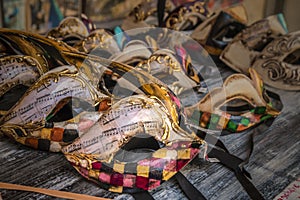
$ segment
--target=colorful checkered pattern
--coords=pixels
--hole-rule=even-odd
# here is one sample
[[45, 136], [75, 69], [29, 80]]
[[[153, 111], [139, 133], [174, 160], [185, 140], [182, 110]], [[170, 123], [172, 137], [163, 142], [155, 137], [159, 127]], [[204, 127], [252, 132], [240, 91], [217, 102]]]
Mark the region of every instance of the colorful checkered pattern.
[[88, 167], [79, 163], [74, 163], [70, 157], [74, 156], [80, 159], [84, 159], [84, 155], [80, 154], [78, 155], [74, 154], [70, 155], [66, 155], [67, 158], [73, 165], [83, 176], [96, 182], [109, 191], [121, 193], [124, 192], [135, 192], [141, 190], [150, 190], [155, 188], [162, 184], [163, 182], [168, 180], [191, 161], [201, 150], [203, 148], [201, 144], [189, 141], [181, 141], [179, 142], [173, 142], [170, 146], [162, 148], [154, 152], [149, 153], [148, 157], [137, 162], [121, 162], [114, 160], [109, 163], [101, 162], [96, 160], [88, 161], [92, 164]]
[[217, 130], [226, 130], [232, 132], [240, 132], [245, 130], [265, 120], [274, 117], [271, 115], [266, 113], [266, 107], [256, 107], [248, 112], [240, 115], [239, 116], [235, 115], [227, 114], [229, 113], [224, 112], [220, 115], [195, 110], [191, 118], [193, 118], [191, 120], [196, 124], [194, 125], [198, 125], [201, 127], [206, 129]]

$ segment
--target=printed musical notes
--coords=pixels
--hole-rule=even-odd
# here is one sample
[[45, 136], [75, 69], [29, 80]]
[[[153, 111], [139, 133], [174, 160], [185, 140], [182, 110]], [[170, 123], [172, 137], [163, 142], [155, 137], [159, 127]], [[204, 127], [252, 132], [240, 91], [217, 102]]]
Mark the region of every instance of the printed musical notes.
[[[61, 76], [57, 79], [58, 76], [55, 74], [51, 76], [51, 72], [44, 75], [45, 79], [41, 78], [39, 82], [35, 83], [30, 89], [23, 97], [12, 109], [4, 118], [4, 123], [23, 124], [44, 120], [55, 107], [59, 102], [66, 98], [73, 97], [79, 98], [93, 105], [94, 103], [94, 97], [91, 92], [89, 87], [84, 87], [83, 82], [80, 78], [72, 76]], [[65, 72], [66, 67], [61, 69]], [[58, 71], [58, 69], [55, 70]]]
[[115, 153], [133, 137], [139, 134], [147, 134], [150, 136], [154, 136], [157, 138], [161, 138], [161, 136], [164, 132], [162, 118], [166, 118], [166, 116], [162, 116], [161, 105], [154, 100], [142, 95], [138, 95], [125, 98], [112, 105], [111, 109], [107, 112], [102, 114], [97, 123], [95, 123], [92, 127], [82, 134], [79, 140], [75, 141], [76, 145], [72, 144], [64, 148], [64, 151], [70, 153], [75, 152], [97, 154], [100, 159], [109, 159], [110, 156]]
[[28, 56], [19, 55], [16, 55], [12, 56], [7, 56], [0, 58], [0, 96], [1, 96], [6, 92], [16, 85], [21, 84], [27, 86], [29, 86], [33, 84], [40, 76], [41, 75], [38, 68], [39, 64], [36, 60]]

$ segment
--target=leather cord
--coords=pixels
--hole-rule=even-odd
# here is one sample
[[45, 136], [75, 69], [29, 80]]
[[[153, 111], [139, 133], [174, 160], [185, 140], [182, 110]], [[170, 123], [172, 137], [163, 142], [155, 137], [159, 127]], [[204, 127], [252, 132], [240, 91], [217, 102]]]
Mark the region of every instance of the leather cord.
[[0, 182], [0, 189], [13, 190], [18, 190], [22, 191], [39, 193], [54, 197], [67, 199], [82, 200], [108, 200], [110, 199], [99, 197], [98, 197], [87, 195], [76, 193], [67, 192], [63, 191], [53, 190], [41, 188], [39, 188], [14, 184]]

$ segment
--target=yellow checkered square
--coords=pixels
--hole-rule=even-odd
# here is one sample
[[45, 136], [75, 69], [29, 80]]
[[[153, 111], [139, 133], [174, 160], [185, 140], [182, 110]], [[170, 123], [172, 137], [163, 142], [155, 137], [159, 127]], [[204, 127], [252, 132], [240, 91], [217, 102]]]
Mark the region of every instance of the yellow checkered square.
[[19, 137], [15, 138], [16, 141], [20, 143], [25, 145], [26, 137]]
[[163, 175], [162, 180], [166, 180], [164, 181], [168, 180], [177, 173], [176, 171], [172, 172], [174, 171], [169, 171], [163, 170]]
[[167, 154], [167, 149], [161, 149], [157, 150], [157, 151], [153, 153], [153, 157], [156, 158], [165, 158]]
[[227, 126], [228, 120], [225, 116], [221, 116], [219, 120], [218, 125], [220, 128], [225, 128]]
[[88, 172], [88, 176], [93, 178], [97, 180], [99, 176], [100, 173], [97, 171], [93, 170], [89, 170]]
[[148, 177], [149, 177], [149, 173], [150, 167], [148, 166], [142, 166], [138, 165], [137, 168], [137, 176]]
[[82, 115], [78, 115], [74, 117], [73, 118], [68, 120], [67, 122], [73, 124], [73, 123], [76, 124], [80, 122], [80, 119]]
[[41, 138], [44, 139], [49, 139], [50, 141], [51, 135], [51, 130], [53, 129], [47, 128], [43, 128], [41, 131]]
[[190, 159], [190, 155], [191, 155], [190, 149], [180, 149], [182, 150], [178, 150], [178, 153], [177, 158], [180, 159]]
[[125, 165], [120, 163], [115, 163], [113, 167], [114, 171], [118, 172], [119, 173], [123, 174], [124, 172]]
[[109, 188], [109, 191], [117, 193], [122, 193], [123, 189], [123, 187], [121, 186], [113, 186]]

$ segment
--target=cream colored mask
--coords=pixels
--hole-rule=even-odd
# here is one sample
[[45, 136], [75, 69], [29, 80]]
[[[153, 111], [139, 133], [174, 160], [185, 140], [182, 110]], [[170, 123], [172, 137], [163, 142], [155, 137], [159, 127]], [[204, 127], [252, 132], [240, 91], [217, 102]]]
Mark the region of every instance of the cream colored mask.
[[[274, 108], [271, 100], [268, 96], [263, 86], [263, 83], [260, 77], [255, 70], [251, 69], [249, 71], [251, 79], [242, 74], [234, 74], [228, 77], [224, 82], [223, 87], [215, 88], [196, 104], [185, 108], [185, 112], [190, 122], [204, 129], [215, 130], [225, 130], [228, 132], [240, 132], [257, 125], [266, 120], [275, 117], [279, 115], [279, 109], [281, 109], [281, 103], [278, 104], [278, 110]], [[277, 101], [277, 99], [273, 99]]]
[[223, 51], [220, 58], [223, 62], [237, 72], [241, 72], [248, 75], [248, 70], [252, 65], [255, 60], [260, 54], [264, 47], [273, 40], [282, 35], [287, 33], [286, 25], [282, 13], [277, 15], [273, 15], [266, 18], [258, 21], [243, 30], [236, 36], [232, 40]]
[[58, 26], [58, 27], [51, 29], [47, 34], [47, 36], [50, 36], [61, 40], [72, 46], [77, 42], [78, 42], [82, 39], [83, 39], [89, 35], [89, 33], [88, 29], [81, 19], [77, 17], [73, 17], [69, 16], [62, 20]]
[[191, 37], [200, 43], [206, 50], [210, 54], [219, 56], [222, 51], [233, 38], [237, 34], [243, 29], [244, 29], [247, 22], [247, 16], [246, 11], [244, 7], [239, 5], [239, 6], [230, 7], [224, 10], [216, 12], [212, 14], [203, 22], [192, 31]]
[[[191, 59], [183, 47], [175, 47], [176, 51], [180, 51], [181, 55], [180, 56], [176, 53], [168, 49], [161, 49], [156, 51], [146, 60], [142, 61], [136, 65], [136, 68], [142, 69], [161, 80], [163, 80], [174, 93], [178, 95], [185, 91], [196, 87], [200, 85], [204, 85], [204, 83], [200, 84], [203, 79], [192, 66]], [[201, 87], [202, 91], [206, 91], [207, 88]]]
[[77, 49], [81, 52], [88, 53], [92, 52], [95, 49], [100, 50], [102, 51], [98, 53], [103, 57], [108, 58], [112, 55], [117, 53], [120, 52], [120, 48], [119, 48], [117, 43], [113, 38], [113, 34], [109, 31], [105, 29], [97, 29], [93, 31], [86, 37], [79, 42], [74, 45], [73, 47]]
[[282, 36], [277, 38], [268, 44], [264, 49], [260, 55], [255, 61], [252, 66], [263, 78], [264, 82], [268, 85], [277, 88], [285, 90], [300, 90], [300, 61], [300, 31], [296, 31]]

